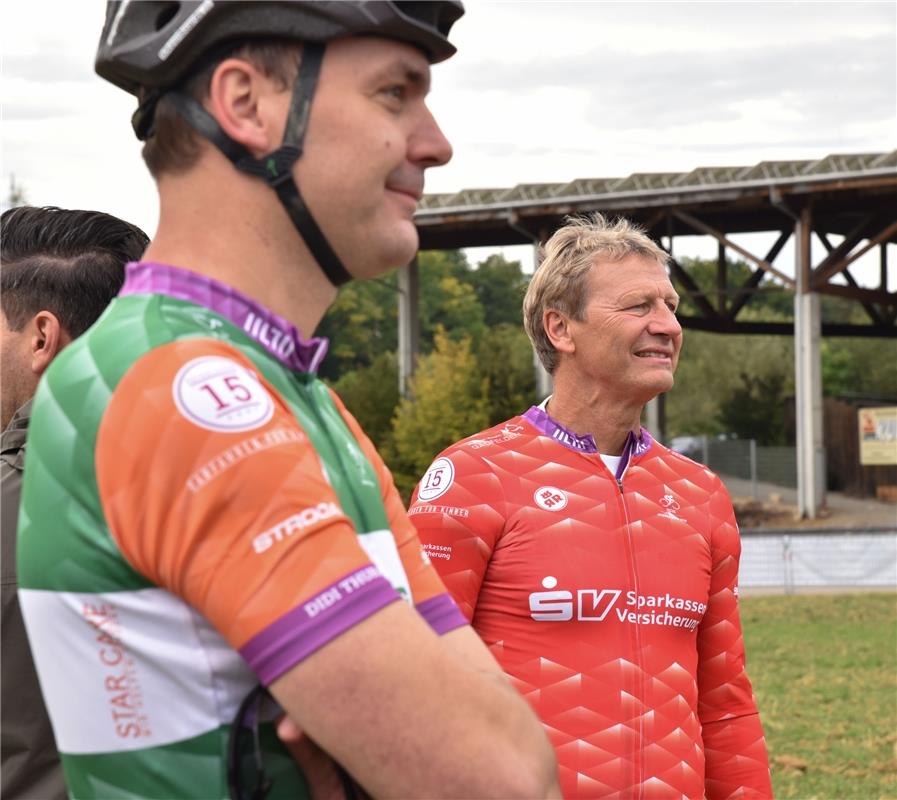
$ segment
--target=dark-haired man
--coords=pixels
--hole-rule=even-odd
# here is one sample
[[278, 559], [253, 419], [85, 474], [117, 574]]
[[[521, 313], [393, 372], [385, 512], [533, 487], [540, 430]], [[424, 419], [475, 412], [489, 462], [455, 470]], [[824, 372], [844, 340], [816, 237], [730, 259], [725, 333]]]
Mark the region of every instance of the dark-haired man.
[[139, 258], [149, 240], [138, 227], [102, 212], [24, 206], [5, 211], [0, 219], [0, 295], [2, 322], [0, 329], [0, 379], [2, 383], [2, 436], [0, 440], [0, 534], [2, 538], [2, 723], [2, 791], [3, 798], [67, 798], [55, 743], [25, 635], [17, 594], [16, 557], [16, 528], [31, 402], [40, 377], [62, 348], [93, 324], [123, 284], [125, 263]]
[[23, 610], [72, 796], [222, 797], [305, 796], [309, 787], [275, 736], [266, 688], [293, 722], [375, 797], [540, 797], [557, 792], [554, 755], [536, 719], [461, 615], [420, 549], [387, 469], [357, 424], [315, 375], [327, 343], [310, 338], [342, 281], [375, 276], [411, 260], [419, 243], [412, 218], [427, 169], [447, 162], [452, 151], [426, 105], [431, 65], [454, 53], [447, 34], [463, 8], [455, 2], [204, 2], [110, 2], [97, 56], [97, 72], [140, 98], [134, 123], [160, 194], [160, 226], [141, 263], [129, 266], [125, 285], [106, 317], [52, 367], [34, 401], [38, 434], [30, 444], [19, 547]]

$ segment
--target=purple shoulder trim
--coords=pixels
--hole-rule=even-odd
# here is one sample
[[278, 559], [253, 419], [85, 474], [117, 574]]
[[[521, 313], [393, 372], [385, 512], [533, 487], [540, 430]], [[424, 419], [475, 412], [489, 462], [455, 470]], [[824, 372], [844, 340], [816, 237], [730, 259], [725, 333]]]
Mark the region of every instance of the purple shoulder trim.
[[543, 434], [556, 440], [563, 445], [579, 452], [598, 454], [598, 449], [593, 437], [589, 434], [581, 436], [569, 430], [553, 419], [543, 410], [537, 406], [532, 406], [523, 414], [524, 418]]
[[330, 641], [387, 605], [400, 599], [399, 594], [373, 565], [368, 564], [329, 585], [307, 601], [283, 615], [240, 648], [240, 653], [258, 676], [261, 683], [268, 685], [291, 668]]
[[328, 340], [324, 338], [304, 339], [296, 328], [286, 320], [225, 283], [191, 271], [163, 264], [148, 262], [131, 262], [126, 267], [126, 279], [119, 295], [142, 294], [161, 294], [203, 306], [232, 322], [290, 369], [306, 373], [314, 373], [327, 353]]
[[447, 592], [431, 598], [416, 605], [416, 609], [438, 635], [442, 635], [468, 623], [452, 597]]

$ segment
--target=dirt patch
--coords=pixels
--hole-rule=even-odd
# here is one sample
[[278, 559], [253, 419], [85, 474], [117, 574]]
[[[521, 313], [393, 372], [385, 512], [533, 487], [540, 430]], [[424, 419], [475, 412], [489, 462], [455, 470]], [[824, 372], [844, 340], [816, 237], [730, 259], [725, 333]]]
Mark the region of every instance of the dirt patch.
[[798, 522], [796, 508], [778, 504], [766, 503], [752, 499], [744, 500], [733, 498], [733, 502], [736, 518], [740, 528], [775, 528], [794, 527]]
[[784, 503], [774, 496], [768, 500], [764, 501], [747, 498], [733, 498], [733, 503], [739, 527], [743, 529], [760, 528], [848, 528], [876, 526], [881, 525], [880, 514], [873, 514], [871, 507], [869, 514], [858, 513], [856, 509], [823, 508], [816, 519], [799, 519], [797, 507]]

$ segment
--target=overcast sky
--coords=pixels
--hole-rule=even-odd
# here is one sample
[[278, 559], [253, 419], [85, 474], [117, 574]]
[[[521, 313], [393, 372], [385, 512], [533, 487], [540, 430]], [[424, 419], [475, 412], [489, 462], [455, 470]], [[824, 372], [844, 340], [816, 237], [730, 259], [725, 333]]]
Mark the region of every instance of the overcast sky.
[[[427, 191], [443, 192], [481, 186], [502, 187], [524, 182], [563, 182], [582, 177], [613, 177], [648, 171], [687, 171], [699, 166], [754, 164], [765, 159], [814, 159], [833, 153], [884, 152], [897, 148], [897, 2], [884, 2], [490, 2], [471, 0], [453, 35], [459, 55], [435, 68], [431, 106], [456, 150], [449, 166], [428, 172]], [[12, 172], [32, 203], [99, 209], [123, 216], [153, 233], [157, 219], [155, 196], [129, 125], [134, 99], [94, 76], [92, 63], [106, 5], [98, 0], [21, 0], [5, 3], [0, 20], [2, 63], [2, 193], [5, 197]]]

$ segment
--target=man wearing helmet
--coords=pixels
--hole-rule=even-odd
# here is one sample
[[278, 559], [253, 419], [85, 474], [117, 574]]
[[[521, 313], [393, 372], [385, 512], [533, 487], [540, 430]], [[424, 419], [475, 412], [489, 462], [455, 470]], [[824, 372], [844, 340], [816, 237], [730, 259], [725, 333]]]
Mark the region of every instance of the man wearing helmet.
[[104, 318], [54, 364], [36, 397], [20, 524], [21, 599], [30, 639], [72, 797], [299, 797], [325, 788], [295, 767], [273, 733], [277, 713], [261, 682], [294, 723], [338, 763], [348, 792], [353, 778], [372, 796], [508, 797], [557, 795], [554, 760], [538, 723], [458, 612], [420, 549], [384, 463], [343, 406], [314, 376], [327, 344], [310, 336], [345, 279], [371, 277], [410, 260], [418, 244], [412, 217], [426, 168], [447, 162], [451, 149], [425, 105], [430, 64], [453, 54], [446, 34], [463, 11], [457, 2], [224, 3], [110, 2], [96, 62], [99, 74], [140, 97], [133, 122], [161, 195], [160, 228], [141, 262], [129, 266], [125, 287]]

